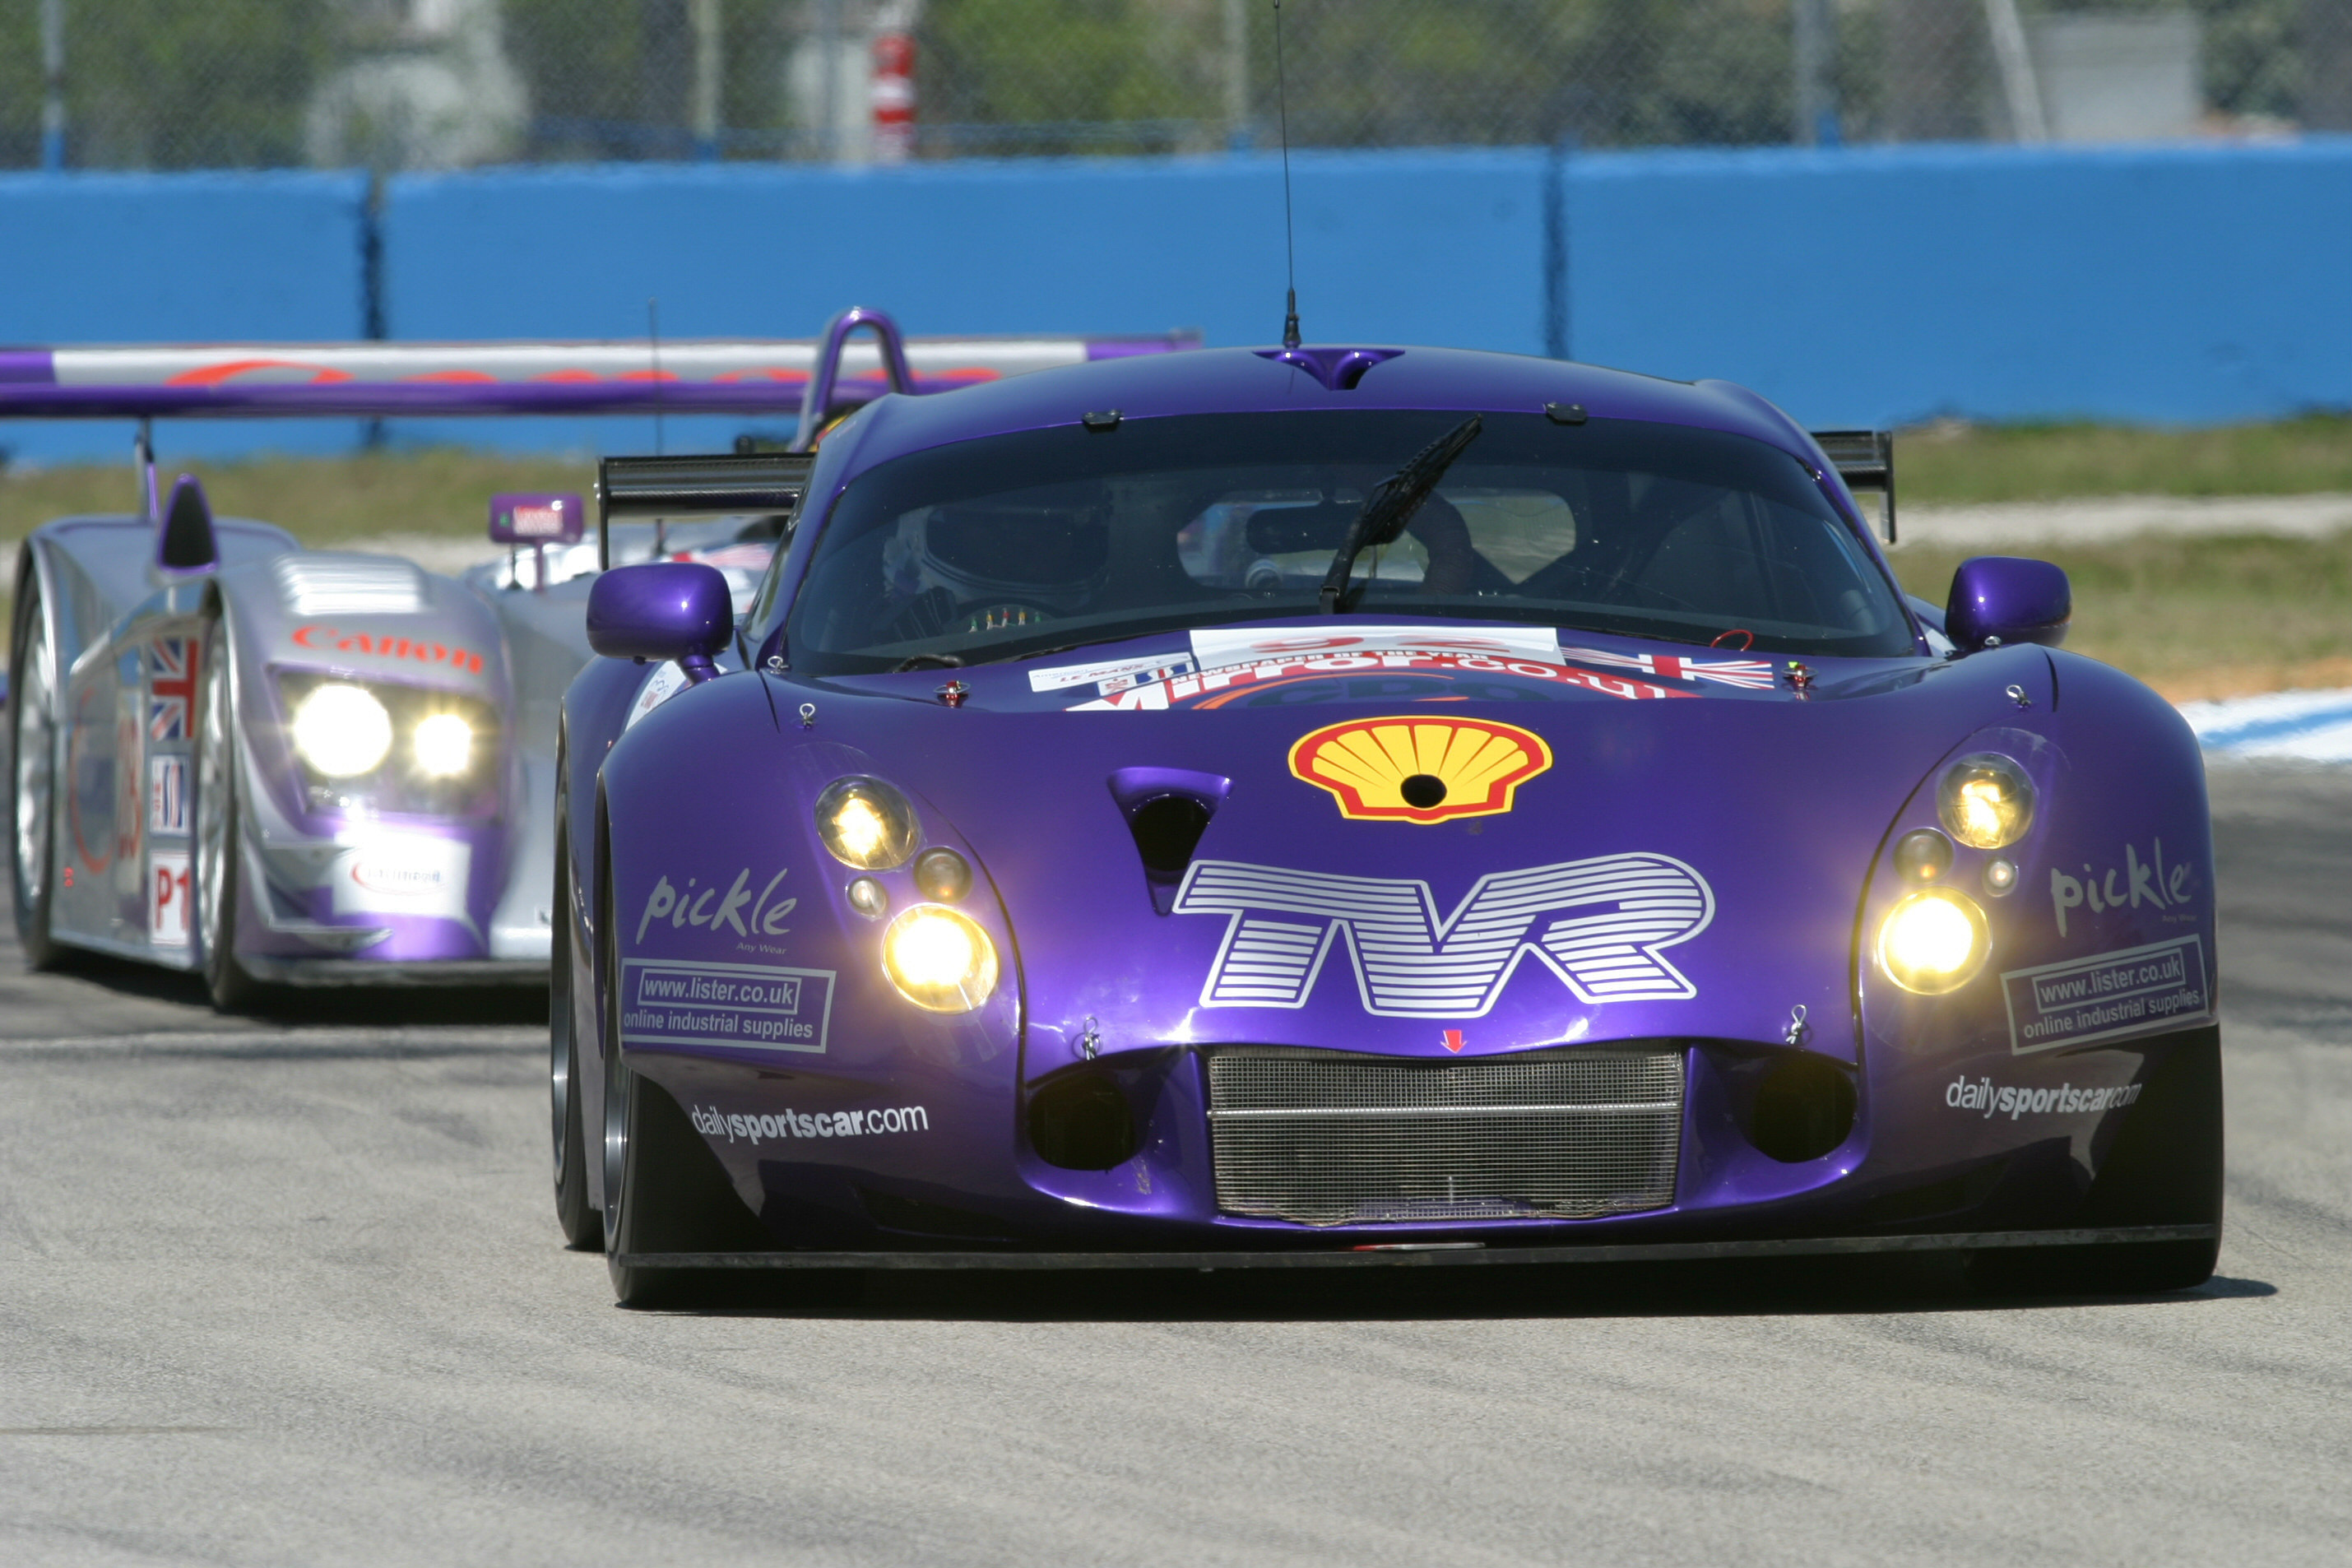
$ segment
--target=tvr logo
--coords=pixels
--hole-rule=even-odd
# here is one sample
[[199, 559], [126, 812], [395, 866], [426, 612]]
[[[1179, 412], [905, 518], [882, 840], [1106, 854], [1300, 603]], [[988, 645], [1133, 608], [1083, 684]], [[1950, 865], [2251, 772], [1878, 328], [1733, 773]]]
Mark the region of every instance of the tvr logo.
[[1227, 915], [1230, 922], [1201, 996], [1202, 1006], [1303, 1007], [1336, 939], [1344, 931], [1364, 1010], [1378, 1016], [1462, 1018], [1484, 1016], [1495, 1003], [1523, 954], [1533, 953], [1584, 1003], [1690, 998], [1696, 988], [1659, 952], [1702, 932], [1716, 912], [1710, 887], [1693, 868], [1663, 854], [1631, 853], [1488, 875], [1478, 881], [1452, 913], [1441, 919], [1426, 882], [1340, 876], [1232, 862], [1195, 861], [1179, 891], [1173, 912]]

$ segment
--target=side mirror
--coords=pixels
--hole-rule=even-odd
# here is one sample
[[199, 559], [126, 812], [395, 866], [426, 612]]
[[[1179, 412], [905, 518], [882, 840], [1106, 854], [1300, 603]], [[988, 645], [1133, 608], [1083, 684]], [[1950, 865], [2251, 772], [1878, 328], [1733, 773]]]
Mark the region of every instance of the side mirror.
[[2036, 560], [2000, 556], [1981, 556], [1965, 560], [1955, 572], [1947, 607], [1946, 633], [1964, 653], [1988, 647], [2026, 642], [2056, 647], [2063, 643], [2071, 616], [2071, 589], [2065, 573], [2054, 564]]
[[587, 638], [595, 652], [604, 657], [677, 661], [691, 681], [706, 680], [718, 673], [712, 658], [728, 646], [733, 628], [732, 599], [725, 577], [716, 568], [696, 563], [662, 562], [625, 566], [603, 573], [592, 585], [586, 614]]
[[200, 482], [193, 475], [182, 474], [175, 482], [164, 507], [158, 544], [157, 565], [165, 571], [192, 573], [212, 569], [217, 563], [217, 546], [210, 508]]
[[518, 493], [495, 495], [490, 500], [488, 536], [492, 542], [509, 545], [571, 545], [580, 542], [585, 533], [585, 510], [578, 494]]

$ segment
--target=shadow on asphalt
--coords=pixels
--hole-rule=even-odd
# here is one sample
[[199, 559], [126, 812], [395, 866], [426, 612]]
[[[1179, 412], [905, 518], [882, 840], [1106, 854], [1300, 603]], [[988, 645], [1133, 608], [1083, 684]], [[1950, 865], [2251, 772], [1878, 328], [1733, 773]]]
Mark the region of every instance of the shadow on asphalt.
[[[241, 1017], [269, 1027], [294, 1025], [349, 1025], [379, 1028], [422, 1025], [546, 1025], [549, 992], [544, 982], [491, 986], [355, 986], [344, 989], [268, 987], [254, 1006], [235, 1014], [215, 1014], [199, 976], [86, 952], [72, 952], [52, 974], [58, 981], [84, 983], [117, 995], [184, 1005], [227, 1025]], [[5, 945], [20, 970], [23, 959], [12, 941]]]
[[1286, 1271], [986, 1273], [885, 1270], [722, 1276], [698, 1282], [672, 1307], [649, 1311], [706, 1316], [1018, 1322], [1340, 1321], [1639, 1317], [1727, 1317], [1973, 1311], [2124, 1303], [2183, 1307], [2278, 1294], [2268, 1282], [2218, 1276], [2194, 1290], [2151, 1295], [1997, 1296], [1969, 1283], [1956, 1255], [1562, 1266], [1400, 1267]]

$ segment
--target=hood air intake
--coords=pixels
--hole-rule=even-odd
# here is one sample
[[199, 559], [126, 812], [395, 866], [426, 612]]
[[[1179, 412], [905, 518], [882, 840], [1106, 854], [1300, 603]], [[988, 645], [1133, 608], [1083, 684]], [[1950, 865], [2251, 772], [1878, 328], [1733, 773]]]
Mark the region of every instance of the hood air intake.
[[1178, 769], [1139, 767], [1118, 770], [1108, 780], [1109, 788], [1126, 819], [1137, 848], [1155, 909], [1163, 915], [1171, 911], [1174, 897], [1206, 827], [1231, 791], [1230, 778]]

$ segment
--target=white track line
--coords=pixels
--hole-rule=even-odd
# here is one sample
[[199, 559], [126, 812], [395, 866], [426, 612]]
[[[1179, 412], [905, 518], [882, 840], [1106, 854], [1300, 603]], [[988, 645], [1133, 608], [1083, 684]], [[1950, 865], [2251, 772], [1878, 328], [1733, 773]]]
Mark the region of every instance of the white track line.
[[2284, 692], [2233, 700], [2180, 704], [2180, 710], [2209, 753], [2226, 756], [2271, 758], [2328, 763], [2352, 763], [2352, 689]]

